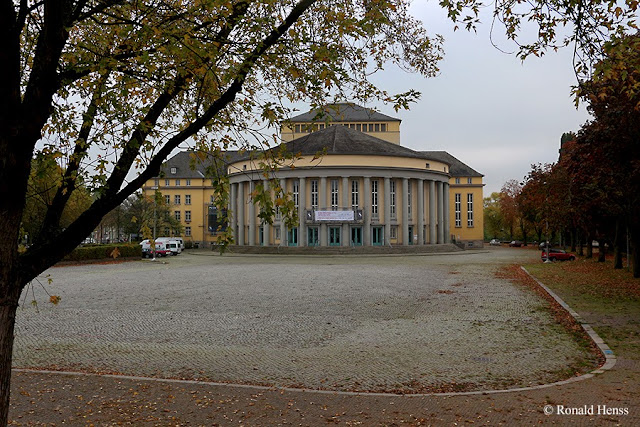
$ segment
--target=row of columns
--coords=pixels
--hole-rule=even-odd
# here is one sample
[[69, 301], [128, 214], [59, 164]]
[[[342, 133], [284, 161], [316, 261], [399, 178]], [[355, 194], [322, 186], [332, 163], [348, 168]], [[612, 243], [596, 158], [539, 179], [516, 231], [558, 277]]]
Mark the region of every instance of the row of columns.
[[[248, 240], [248, 245], [256, 246], [257, 224], [256, 206], [249, 199], [249, 195], [255, 191], [255, 180], [231, 184], [229, 205], [231, 213], [229, 217], [230, 224], [236, 235], [236, 243], [241, 246]], [[447, 182], [428, 180], [429, 207], [428, 211], [429, 225], [429, 244], [449, 243], [449, 186]], [[363, 246], [371, 246], [372, 205], [371, 177], [364, 177], [362, 196], [364, 212], [363, 231]], [[306, 178], [299, 178], [299, 207], [298, 246], [306, 246], [306, 218], [304, 212], [306, 205]], [[416, 179], [418, 184], [417, 201], [417, 240], [419, 245], [425, 240], [424, 179]], [[414, 238], [409, 235], [409, 215], [408, 208], [409, 178], [402, 178], [402, 227], [403, 245]], [[384, 216], [386, 225], [384, 229], [384, 242], [390, 242], [390, 224], [391, 212], [390, 208], [391, 180], [388, 176], [383, 179], [384, 201]], [[327, 209], [327, 177], [319, 177], [318, 206]], [[342, 207], [350, 206], [349, 177], [342, 177]], [[327, 223], [319, 223], [319, 246], [327, 246]], [[349, 223], [342, 224], [342, 245], [349, 246]], [[287, 241], [287, 228], [284, 220], [279, 223], [281, 242]], [[249, 204], [248, 239], [245, 239], [245, 204]], [[264, 240], [270, 237], [270, 226], [266, 222], [263, 226]], [[281, 178], [280, 183], [281, 188], [286, 189], [286, 178]], [[249, 184], [249, 194], [245, 195], [245, 182]], [[263, 184], [267, 189], [268, 181], [264, 180]]]

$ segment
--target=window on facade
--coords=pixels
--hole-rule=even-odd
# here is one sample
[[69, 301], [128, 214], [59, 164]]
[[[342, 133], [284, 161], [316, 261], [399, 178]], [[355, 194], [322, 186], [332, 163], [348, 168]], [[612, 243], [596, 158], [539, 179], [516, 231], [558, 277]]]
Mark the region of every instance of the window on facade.
[[160, 180], [156, 179], [154, 181], [154, 186], [157, 187], [159, 186], [159, 181]]
[[325, 125], [326, 124], [322, 123], [318, 125], [318, 128], [321, 130], [325, 129]]
[[281, 207], [277, 206], [275, 208], [275, 219], [277, 220], [281, 220], [281, 213], [280, 208]]
[[185, 229], [185, 236], [191, 236], [191, 228], [190, 226], [186, 226]]
[[372, 201], [371, 212], [373, 217], [377, 217], [378, 215], [378, 180], [372, 180], [371, 183], [371, 195]]
[[170, 186], [170, 181], [169, 179], [165, 179], [165, 186], [168, 186], [166, 187]]
[[472, 184], [472, 179], [473, 178], [469, 177], [467, 179], [467, 184]]
[[397, 239], [398, 226], [394, 225], [390, 227], [390, 238], [393, 239]]
[[186, 186], [191, 186], [191, 179], [186, 179]]
[[212, 194], [210, 197], [210, 204], [214, 204], [214, 197]]
[[374, 126], [374, 125], [370, 123], [369, 125], [368, 123], [368, 130], [369, 132], [373, 132]]
[[280, 227], [276, 227], [274, 230], [274, 236], [276, 240], [281, 240], [281, 231]]
[[396, 183], [393, 179], [390, 182], [390, 212], [391, 218], [396, 218], [397, 213], [396, 204]]
[[171, 167], [170, 169], [170, 173], [172, 174], [176, 174], [177, 172], [177, 171], [176, 167]]
[[473, 194], [468, 192], [467, 197], [467, 226], [469, 227], [473, 227]]
[[299, 181], [293, 181], [293, 199], [295, 208], [298, 209], [299, 205], [299, 193], [300, 189], [299, 185]]
[[301, 125], [297, 124], [295, 126], [295, 133], [300, 133], [301, 131]]
[[412, 213], [412, 184], [410, 181], [408, 184], [407, 192], [408, 190], [407, 197], [407, 204], [408, 216], [411, 217]]
[[360, 124], [356, 124], [356, 130], [358, 131], [362, 131], [362, 125]]
[[186, 212], [185, 210], [185, 220], [186, 222], [190, 222], [191, 220], [191, 211], [187, 210]]
[[176, 220], [180, 221], [181, 219], [181, 212], [179, 211], [174, 211], [174, 216]]
[[174, 204], [177, 205], [181, 204], [181, 196], [179, 195], [175, 195], [174, 198]]
[[425, 163], [425, 167], [426, 169], [430, 169], [430, 163]]
[[164, 199], [166, 205], [170, 205], [170, 195], [166, 195], [165, 194]]
[[352, 209], [357, 209], [359, 206], [359, 200], [358, 181], [356, 180], [352, 180], [351, 183], [351, 201]]
[[191, 195], [187, 194], [186, 196], [185, 194], [185, 203], [186, 205], [190, 205], [191, 203]]
[[318, 181], [316, 180], [311, 180], [311, 204], [313, 209], [317, 209], [318, 207]]
[[376, 123], [374, 126], [375, 132], [380, 132], [380, 124]]
[[384, 122], [383, 124], [380, 124], [381, 132], [386, 132], [387, 130], [387, 126]]
[[461, 195], [460, 193], [456, 193], [454, 197], [455, 201], [455, 227], [461, 227]]
[[218, 208], [214, 206], [209, 206], [208, 211], [208, 230], [212, 233], [220, 231], [225, 231], [227, 227], [226, 216], [227, 216], [226, 209], [220, 212]]
[[455, 184], [460, 184], [461, 182], [459, 177], [456, 177], [455, 180]]
[[175, 182], [175, 186], [180, 186], [181, 184], [181, 183], [180, 179], [176, 179]]
[[338, 199], [339, 195], [338, 190], [338, 180], [333, 179], [335, 180], [331, 180], [331, 209], [333, 210], [337, 210], [338, 208]]

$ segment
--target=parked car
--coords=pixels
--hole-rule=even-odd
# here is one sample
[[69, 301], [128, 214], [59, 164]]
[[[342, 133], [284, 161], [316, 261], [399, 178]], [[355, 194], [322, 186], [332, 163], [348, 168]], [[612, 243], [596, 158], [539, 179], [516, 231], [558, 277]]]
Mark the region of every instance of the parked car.
[[[158, 257], [165, 257], [172, 254], [171, 250], [167, 248], [165, 242], [161, 242], [155, 241], [155, 255]], [[141, 242], [140, 244], [142, 248], [142, 258], [153, 258], [153, 250], [151, 247], [150, 241], [148, 239]]]
[[512, 241], [509, 244], [510, 247], [521, 247], [523, 244], [523, 242], [516, 240]]
[[497, 239], [492, 239], [489, 244], [493, 246], [500, 246], [501, 244], [501, 242]]
[[[551, 261], [563, 261], [567, 260], [572, 261], [576, 259], [575, 255], [564, 250], [551, 248], [549, 250], [549, 254], [548, 259]], [[543, 250], [541, 256], [541, 261], [546, 261], [547, 257], [546, 250]]]

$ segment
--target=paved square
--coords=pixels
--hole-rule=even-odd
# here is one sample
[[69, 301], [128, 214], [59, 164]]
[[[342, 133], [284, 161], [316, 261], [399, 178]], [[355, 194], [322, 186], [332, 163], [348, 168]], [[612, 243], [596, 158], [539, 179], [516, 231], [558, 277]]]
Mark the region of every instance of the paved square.
[[539, 256], [537, 252], [499, 248], [480, 253], [420, 256], [220, 256], [203, 251], [165, 259], [166, 264], [146, 261], [119, 264], [60, 267], [48, 271], [54, 281], [46, 290], [63, 298], [59, 306], [52, 306], [38, 283], [33, 288], [40, 312], [29, 304], [33, 297], [30, 289], [18, 313], [13, 366], [112, 372], [134, 375], [343, 390], [423, 392], [438, 390], [479, 390], [531, 385], [558, 380], [569, 365], [594, 361], [549, 315], [542, 300], [529, 291], [494, 275], [501, 264]]

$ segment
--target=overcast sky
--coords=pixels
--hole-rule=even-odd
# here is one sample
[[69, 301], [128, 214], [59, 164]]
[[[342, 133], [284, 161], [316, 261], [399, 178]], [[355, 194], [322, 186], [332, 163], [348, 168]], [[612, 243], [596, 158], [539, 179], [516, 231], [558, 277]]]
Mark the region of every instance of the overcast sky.
[[[584, 107], [576, 111], [570, 89], [576, 82], [570, 50], [549, 53], [541, 58], [530, 58], [523, 63], [513, 55], [503, 53], [493, 47], [489, 38], [489, 26], [487, 21], [476, 34], [461, 30], [453, 33], [453, 25], [436, 2], [414, 2], [413, 15], [422, 20], [430, 34], [438, 33], [445, 37], [445, 57], [440, 66], [441, 72], [438, 77], [429, 79], [395, 70], [389, 70], [375, 79], [381, 86], [391, 92], [401, 92], [412, 88], [422, 92], [422, 99], [407, 111], [395, 112], [392, 108], [382, 105], [376, 106], [381, 112], [401, 119], [401, 145], [418, 150], [445, 150], [484, 175], [485, 197], [496, 191], [509, 179], [522, 180], [533, 163], [550, 163], [557, 160], [560, 138], [563, 132], [576, 131], [590, 118]], [[500, 47], [513, 50], [513, 45], [500, 41]]]

